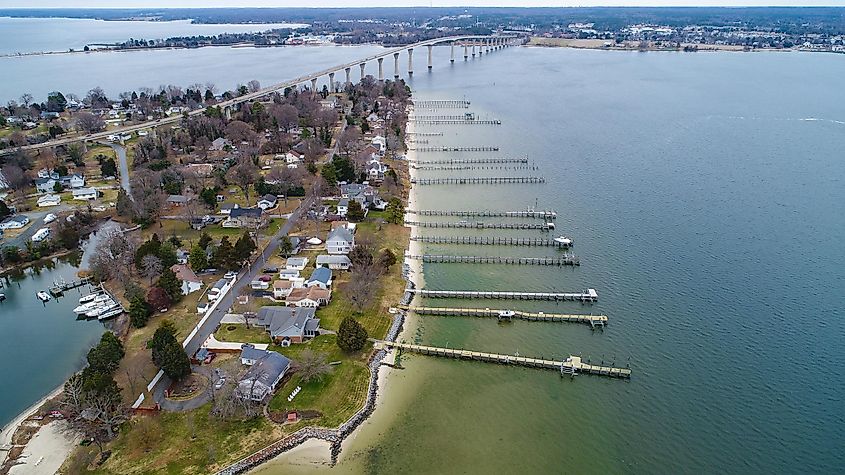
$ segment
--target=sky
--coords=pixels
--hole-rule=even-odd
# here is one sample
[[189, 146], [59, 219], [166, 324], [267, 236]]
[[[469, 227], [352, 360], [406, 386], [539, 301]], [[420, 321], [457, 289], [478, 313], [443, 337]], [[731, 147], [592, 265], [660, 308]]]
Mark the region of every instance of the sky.
[[845, 6], [845, 0], [354, 0], [218, 0], [25, 0], [0, 0], [0, 8], [152, 8], [169, 7], [174, 8], [207, 7], [353, 7], [416, 6], [544, 6], [548, 7], [575, 6]]

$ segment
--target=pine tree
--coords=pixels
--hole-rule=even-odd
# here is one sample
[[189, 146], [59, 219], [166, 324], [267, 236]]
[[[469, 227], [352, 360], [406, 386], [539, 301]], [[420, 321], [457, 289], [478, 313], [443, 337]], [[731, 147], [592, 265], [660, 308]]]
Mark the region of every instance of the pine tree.
[[224, 236], [221, 240], [220, 244], [215, 251], [213, 257], [213, 266], [219, 268], [230, 270], [236, 269], [238, 267], [235, 263], [234, 254], [234, 249], [229, 240], [228, 236]]
[[353, 352], [360, 351], [366, 344], [368, 336], [367, 332], [361, 324], [355, 319], [351, 317], [345, 317], [340, 326], [337, 336], [337, 345], [343, 350], [347, 352]]
[[241, 262], [246, 261], [257, 247], [247, 231], [245, 231], [243, 235], [239, 238], [234, 247], [234, 260]]
[[130, 321], [133, 327], [138, 328], [144, 327], [148, 321], [152, 313], [152, 309], [143, 298], [135, 297], [130, 302], [129, 313]]
[[204, 250], [206, 250], [211, 242], [212, 240], [208, 233], [204, 231], [200, 237], [198, 243], [198, 247]]
[[402, 224], [404, 220], [404, 211], [401, 200], [397, 198], [391, 198], [386, 209], [387, 219], [388, 222], [394, 224]]
[[110, 331], [106, 331], [102, 336], [100, 342], [90, 350], [87, 355], [87, 360], [92, 371], [109, 374], [113, 373], [119, 365], [120, 361], [125, 356], [125, 351], [121, 341]]
[[177, 380], [191, 373], [190, 362], [183, 348], [176, 339], [174, 326], [170, 321], [164, 321], [156, 331], [150, 344], [152, 351], [152, 358], [157, 367], [163, 370], [166, 375], [172, 379]]
[[189, 263], [191, 268], [195, 271], [202, 271], [208, 267], [208, 260], [207, 255], [205, 249], [198, 245], [192, 248], [189, 257]]
[[182, 298], [182, 285], [180, 281], [177, 277], [174, 271], [169, 268], [165, 268], [162, 272], [156, 285], [165, 291], [172, 301], [176, 302]]

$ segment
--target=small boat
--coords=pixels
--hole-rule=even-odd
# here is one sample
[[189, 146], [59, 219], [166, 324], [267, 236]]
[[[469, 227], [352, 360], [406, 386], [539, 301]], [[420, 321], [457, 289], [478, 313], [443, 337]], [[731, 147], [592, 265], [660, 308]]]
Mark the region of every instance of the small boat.
[[38, 291], [36, 295], [42, 302], [46, 302], [50, 300], [51, 300], [51, 298], [50, 294], [44, 291]]
[[508, 310], [503, 310], [498, 312], [498, 317], [496, 317], [500, 320], [510, 320], [514, 317], [516, 313], [514, 311]]
[[0, 302], [4, 302], [2, 301], [6, 300], [6, 295], [4, 293], [0, 293]]
[[551, 222], [547, 222], [545, 225], [546, 229], [550, 230], [554, 230], [555, 228], [555, 223]]
[[563, 236], [559, 236], [555, 238], [554, 237], [554, 241], [564, 246], [572, 246], [574, 241], [570, 238]]
[[100, 314], [97, 317], [100, 321], [108, 319], [123, 313], [123, 309], [119, 306], [115, 306], [115, 307]]
[[84, 296], [79, 299], [79, 304], [84, 304], [89, 303], [95, 301], [98, 297], [104, 295], [101, 293], [97, 292], [95, 293], [89, 294]]
[[86, 317], [98, 317], [103, 314], [109, 312], [107, 311], [113, 310], [116, 306], [113, 301], [110, 305], [105, 305], [97, 307], [85, 313]]
[[85, 313], [93, 309], [98, 307], [103, 306], [108, 302], [112, 301], [110, 297], [105, 294], [96, 296], [93, 300], [78, 306], [73, 311], [78, 314]]

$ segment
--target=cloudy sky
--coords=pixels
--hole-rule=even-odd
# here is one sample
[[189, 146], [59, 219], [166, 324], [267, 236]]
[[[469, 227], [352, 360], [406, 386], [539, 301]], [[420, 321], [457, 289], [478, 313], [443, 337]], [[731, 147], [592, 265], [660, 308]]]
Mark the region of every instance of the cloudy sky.
[[321, 7], [414, 6], [595, 6], [717, 6], [772, 6], [776, 5], [799, 6], [821, 5], [828, 6], [845, 6], [845, 0], [359, 0], [352, 2], [348, 0], [116, 0], [0, 0], [0, 7], [52, 8], [61, 7], [69, 8], [78, 7], [129, 8], [146, 7], [255, 7]]

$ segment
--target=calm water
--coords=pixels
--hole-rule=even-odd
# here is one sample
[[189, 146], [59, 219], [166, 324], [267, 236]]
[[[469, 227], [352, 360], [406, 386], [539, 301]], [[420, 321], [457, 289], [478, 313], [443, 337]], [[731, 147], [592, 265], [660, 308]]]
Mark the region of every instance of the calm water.
[[[121, 92], [147, 87], [155, 88], [170, 84], [186, 87], [194, 83], [205, 84], [209, 82], [216, 84], [219, 91], [230, 90], [255, 78], [263, 85], [268, 85], [374, 54], [380, 47], [368, 45], [364, 46], [343, 46], [251, 48], [212, 47], [195, 49], [158, 50], [90, 53], [17, 57], [0, 57], [0, 101], [17, 100], [24, 93], [30, 93], [39, 101], [45, 100], [48, 93], [55, 90], [84, 96], [88, 90], [100, 85], [110, 97], [116, 97]], [[372, 62], [367, 70], [368, 74], [377, 75], [376, 65]], [[322, 79], [318, 87], [328, 83], [328, 79]], [[358, 78], [357, 69], [352, 78]]]
[[242, 33], [264, 31], [276, 28], [299, 28], [308, 25], [287, 23], [254, 25], [246, 24], [191, 24], [190, 20], [157, 22], [149, 21], [108, 21], [88, 19], [56, 18], [18, 18], [0, 17], [0, 54], [9, 54], [77, 50], [81, 50], [88, 44], [106, 44], [126, 41], [131, 38], [138, 39], [162, 39], [179, 36], [214, 35], [225, 33]]
[[[31, 268], [2, 280], [6, 300], [0, 304], [0, 382], [0, 428], [45, 395], [64, 383], [68, 377], [86, 364], [86, 353], [98, 341], [104, 329], [103, 324], [96, 320], [77, 320], [73, 311], [85, 289], [69, 290], [64, 297], [43, 303], [35, 296], [38, 291], [49, 289], [53, 282], [62, 278], [68, 281], [75, 280], [79, 266], [87, 267], [87, 253], [80, 259], [73, 256], [54, 261], [42, 268]], [[97, 237], [93, 236], [84, 247], [86, 251], [96, 246]], [[100, 229], [104, 230], [114, 226], [109, 223]]]
[[[843, 57], [814, 54], [713, 54], [633, 53], [519, 48], [450, 67], [444, 50], [433, 74], [418, 73], [412, 83], [418, 99], [470, 98], [475, 113], [504, 121], [502, 126], [425, 126], [417, 130], [445, 131], [444, 137], [431, 137], [431, 145], [499, 145], [502, 156], [528, 155], [541, 170], [458, 172], [469, 176], [541, 174], [546, 185], [421, 186], [421, 209], [522, 209], [535, 203], [558, 210], [557, 231], [573, 236], [583, 266], [574, 269], [484, 265], [432, 264], [424, 268], [428, 288], [573, 291], [595, 286], [601, 298], [599, 304], [473, 302], [480, 307], [607, 313], [611, 325], [602, 333], [585, 325], [520, 322], [500, 326], [494, 321], [452, 317], [426, 317], [404, 334], [404, 340], [436, 345], [559, 358], [574, 353], [634, 369], [631, 382], [586, 376], [562, 379], [553, 372], [406, 355], [384, 405], [351, 443], [336, 472], [405, 473], [840, 473], [845, 472], [844, 316], [845, 204], [845, 93], [839, 80], [845, 73]], [[545, 249], [427, 246], [428, 252], [537, 256], [555, 253]], [[277, 462], [261, 473], [289, 473], [290, 467]], [[436, 300], [426, 303], [467, 305], [472, 302]], [[419, 158], [444, 158], [447, 154], [424, 153]]]

